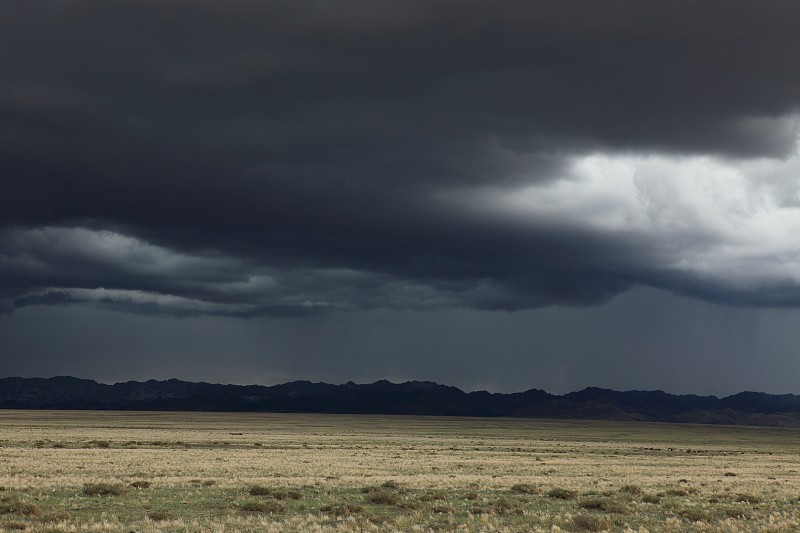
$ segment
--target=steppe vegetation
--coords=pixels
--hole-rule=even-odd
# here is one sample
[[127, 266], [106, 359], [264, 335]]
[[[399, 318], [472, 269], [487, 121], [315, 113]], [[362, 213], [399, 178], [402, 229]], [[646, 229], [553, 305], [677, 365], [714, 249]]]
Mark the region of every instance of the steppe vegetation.
[[266, 414], [0, 411], [0, 530], [48, 532], [395, 531], [673, 531], [800, 531], [800, 430], [549, 420]]

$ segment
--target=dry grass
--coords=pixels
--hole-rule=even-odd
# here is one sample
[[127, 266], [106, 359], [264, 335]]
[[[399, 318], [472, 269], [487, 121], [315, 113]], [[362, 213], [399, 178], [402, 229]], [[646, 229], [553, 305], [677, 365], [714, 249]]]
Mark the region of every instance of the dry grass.
[[797, 430], [535, 420], [315, 415], [0, 411], [0, 531], [98, 532], [217, 531], [409, 531], [414, 530], [477, 531], [721, 531], [800, 531], [800, 454]]

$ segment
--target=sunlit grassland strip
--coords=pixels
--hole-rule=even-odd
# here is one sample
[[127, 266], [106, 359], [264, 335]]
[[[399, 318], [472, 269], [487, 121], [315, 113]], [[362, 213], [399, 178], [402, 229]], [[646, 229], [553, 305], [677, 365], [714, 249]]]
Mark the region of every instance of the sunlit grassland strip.
[[800, 528], [800, 431], [787, 429], [554, 420], [271, 414], [33, 411], [0, 411], [0, 529], [4, 531], [356, 531], [792, 531]]

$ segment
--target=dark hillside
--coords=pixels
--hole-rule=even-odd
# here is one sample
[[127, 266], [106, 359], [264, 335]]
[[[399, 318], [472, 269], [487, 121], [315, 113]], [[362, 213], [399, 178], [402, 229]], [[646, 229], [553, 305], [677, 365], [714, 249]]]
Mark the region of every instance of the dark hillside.
[[745, 392], [720, 399], [713, 396], [674, 395], [659, 391], [618, 391], [592, 387], [560, 396], [537, 390], [506, 394], [482, 391], [466, 393], [457, 388], [430, 382], [414, 381], [396, 384], [383, 380], [370, 384], [347, 383], [342, 385], [297, 381], [274, 386], [244, 386], [186, 382], [175, 379], [163, 381], [127, 382], [108, 385], [71, 377], [0, 379], [0, 409], [89, 409], [213, 411], [295, 412], [459, 416], [499, 416], [576, 419], [592, 419], [776, 426], [800, 426], [800, 396]]

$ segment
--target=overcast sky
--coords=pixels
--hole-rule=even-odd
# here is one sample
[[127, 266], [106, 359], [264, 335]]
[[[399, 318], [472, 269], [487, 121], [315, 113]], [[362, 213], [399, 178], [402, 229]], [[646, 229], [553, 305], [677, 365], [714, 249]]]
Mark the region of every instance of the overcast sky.
[[569, 391], [591, 386], [724, 395], [744, 390], [800, 393], [800, 160], [800, 4], [795, 1], [655, 1], [301, 0], [268, 2], [199, 0], [11, 1], [0, 6], [0, 376], [74, 375], [108, 382], [174, 377], [215, 382], [272, 384], [297, 379], [321, 381], [432, 380], [468, 389]]

